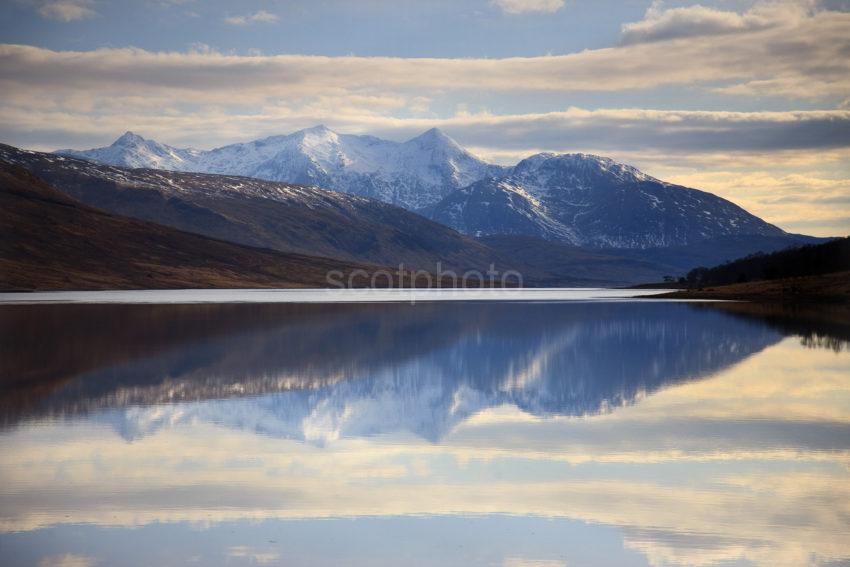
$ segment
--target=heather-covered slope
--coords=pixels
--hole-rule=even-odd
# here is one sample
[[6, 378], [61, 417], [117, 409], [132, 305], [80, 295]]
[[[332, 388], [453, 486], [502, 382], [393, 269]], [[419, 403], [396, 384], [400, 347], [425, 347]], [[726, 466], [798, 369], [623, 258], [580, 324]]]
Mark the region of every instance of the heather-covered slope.
[[316, 188], [233, 176], [112, 167], [81, 160], [0, 145], [0, 161], [21, 165], [74, 198], [103, 210], [237, 243], [283, 251], [385, 265], [412, 267], [434, 271], [438, 264], [457, 269], [486, 269], [490, 263], [503, 264], [487, 247], [446, 227], [400, 208], [374, 200]]
[[41, 181], [22, 168], [0, 163], [0, 289], [120, 289], [222, 287], [226, 288], [267, 287], [327, 287], [326, 274], [328, 270], [348, 270], [361, 267], [327, 259], [255, 249], [180, 231], [148, 222], [108, 214], [77, 202]]

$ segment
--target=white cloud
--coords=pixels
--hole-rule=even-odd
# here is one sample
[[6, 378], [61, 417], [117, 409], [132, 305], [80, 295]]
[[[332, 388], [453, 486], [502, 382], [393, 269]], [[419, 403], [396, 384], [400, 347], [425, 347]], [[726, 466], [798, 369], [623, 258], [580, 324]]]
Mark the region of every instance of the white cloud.
[[[152, 52], [130, 48], [81, 52], [57, 51], [22, 45], [0, 45], [0, 75], [5, 97], [24, 90], [69, 89], [119, 93], [144, 88], [151, 95], [168, 90], [188, 101], [218, 96], [224, 100], [303, 95], [345, 91], [384, 95], [403, 91], [420, 96], [456, 91], [576, 91], [621, 92], [670, 86], [696, 86], [707, 90], [718, 89], [742, 96], [763, 95], [813, 100], [834, 99], [836, 104], [847, 97], [850, 86], [850, 13], [820, 12], [791, 24], [737, 34], [721, 42], [710, 36], [678, 40], [673, 51], [666, 42], [646, 42], [563, 55], [496, 59], [458, 59], [288, 55], [244, 56], [211, 52], [201, 53]], [[234, 94], [233, 82], [240, 84], [240, 90]]]
[[93, 557], [67, 553], [67, 554], [48, 556], [41, 559], [38, 563], [39, 567], [92, 567], [98, 562]]
[[224, 22], [233, 25], [242, 26], [257, 23], [276, 23], [280, 18], [276, 15], [263, 10], [260, 10], [252, 14], [237, 16], [233, 16], [224, 18]]
[[676, 39], [759, 31], [780, 26], [793, 26], [811, 16], [813, 2], [806, 0], [771, 0], [756, 3], [752, 8], [741, 14], [731, 11], [725, 11], [698, 5], [662, 9], [662, 2], [656, 0], [647, 11], [644, 20], [622, 25], [622, 44], [629, 44]]
[[94, 17], [96, 13], [93, 9], [93, 2], [90, 0], [57, 0], [43, 3], [38, 9], [38, 13], [45, 18], [68, 22]]
[[533, 559], [522, 557], [506, 557], [502, 563], [502, 567], [568, 567], [568, 563], [562, 560], [540, 559]]
[[492, 4], [506, 13], [515, 14], [534, 12], [552, 13], [561, 9], [564, 5], [564, 0], [492, 0]]
[[228, 549], [227, 555], [229, 558], [246, 559], [256, 564], [265, 565], [275, 563], [279, 558], [279, 554], [273, 551], [256, 549], [248, 546], [233, 546]]

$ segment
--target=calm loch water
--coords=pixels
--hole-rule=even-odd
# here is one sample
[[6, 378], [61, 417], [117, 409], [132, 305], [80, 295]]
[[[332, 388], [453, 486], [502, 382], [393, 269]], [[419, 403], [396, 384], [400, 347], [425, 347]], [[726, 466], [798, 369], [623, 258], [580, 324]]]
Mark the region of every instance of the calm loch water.
[[0, 305], [0, 562], [4, 565], [495, 565], [499, 566], [846, 565], [850, 560], [850, 330], [846, 308], [779, 309], [742, 304], [511, 301], [401, 304]]

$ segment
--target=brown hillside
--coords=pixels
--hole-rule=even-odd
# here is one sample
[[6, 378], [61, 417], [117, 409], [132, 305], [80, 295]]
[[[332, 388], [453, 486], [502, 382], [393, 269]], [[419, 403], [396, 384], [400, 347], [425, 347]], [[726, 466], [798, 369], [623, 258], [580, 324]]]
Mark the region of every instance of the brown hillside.
[[330, 270], [346, 271], [364, 266], [329, 259], [252, 248], [184, 232], [152, 223], [108, 214], [75, 201], [17, 166], [0, 163], [0, 289], [15, 290], [185, 288], [326, 287], [326, 273]]

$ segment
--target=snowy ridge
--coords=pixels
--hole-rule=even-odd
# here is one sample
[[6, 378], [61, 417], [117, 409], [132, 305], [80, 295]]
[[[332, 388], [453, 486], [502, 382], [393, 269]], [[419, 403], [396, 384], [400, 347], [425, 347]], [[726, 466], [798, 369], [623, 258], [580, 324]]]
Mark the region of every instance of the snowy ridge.
[[666, 183], [647, 175], [635, 168], [604, 157], [586, 154], [552, 154], [544, 153], [522, 160], [501, 179], [487, 179], [453, 193], [428, 211], [431, 218], [465, 233], [477, 235], [520, 234], [581, 246], [608, 248], [647, 248], [686, 245], [713, 238], [734, 235], [782, 236], [784, 231], [758, 218], [732, 203], [712, 194]]
[[[311, 208], [330, 206], [343, 207], [355, 204], [375, 204], [366, 198], [323, 190], [312, 187], [281, 183], [271, 183], [260, 179], [230, 175], [218, 175], [213, 184], [207, 176], [184, 173], [177, 179], [165, 169], [138, 169], [130, 170], [115, 166], [111, 167], [67, 158], [63, 154], [47, 158], [54, 166], [78, 172], [89, 177], [113, 182], [123, 186], [155, 190], [169, 196], [193, 198], [204, 197], [216, 198], [230, 196], [272, 200], [283, 203], [297, 204]], [[30, 161], [19, 158], [22, 153], [40, 157], [45, 154], [23, 150], [10, 151], [0, 147], [0, 160], [26, 167]]]
[[501, 174], [504, 168], [488, 164], [469, 153], [439, 130], [433, 129], [403, 143], [389, 141], [370, 136], [339, 134], [321, 125], [282, 136], [276, 136], [245, 143], [234, 144], [208, 151], [173, 148], [128, 132], [110, 146], [83, 151], [61, 150], [56, 153], [118, 166], [246, 176], [267, 180], [324, 187], [351, 194], [374, 198], [412, 210], [432, 205], [454, 190], [489, 175]]
[[57, 151], [58, 154], [86, 159], [108, 164], [136, 168], [148, 168], [172, 170], [188, 170], [201, 152], [191, 149], [179, 149], [151, 140], [147, 140], [133, 133], [128, 131], [114, 142], [111, 146], [91, 150], [79, 151], [67, 149]]

